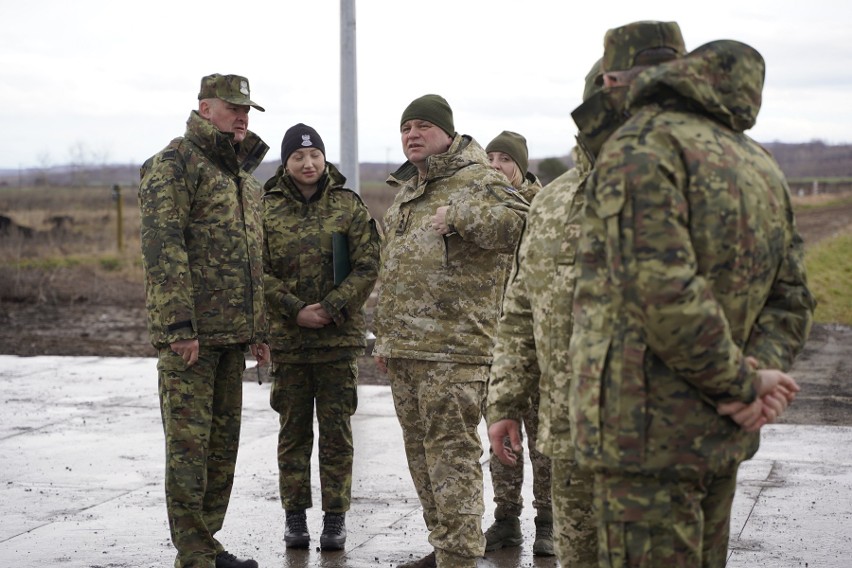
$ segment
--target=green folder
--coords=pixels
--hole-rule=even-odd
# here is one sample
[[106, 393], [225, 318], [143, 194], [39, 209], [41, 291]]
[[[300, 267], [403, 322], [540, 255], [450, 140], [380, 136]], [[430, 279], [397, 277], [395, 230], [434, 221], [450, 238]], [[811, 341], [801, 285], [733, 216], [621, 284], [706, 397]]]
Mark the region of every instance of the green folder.
[[332, 246], [333, 268], [334, 282], [335, 286], [339, 285], [351, 271], [351, 267], [348, 242], [348, 238], [346, 234], [338, 232], [332, 233]]

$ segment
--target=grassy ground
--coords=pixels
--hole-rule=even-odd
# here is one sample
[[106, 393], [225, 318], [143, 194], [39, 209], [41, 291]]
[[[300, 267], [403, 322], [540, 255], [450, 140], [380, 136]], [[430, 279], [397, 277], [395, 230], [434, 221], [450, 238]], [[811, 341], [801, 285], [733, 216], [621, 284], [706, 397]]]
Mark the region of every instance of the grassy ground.
[[818, 323], [839, 323], [852, 326], [852, 256], [852, 230], [815, 244], [806, 255], [806, 264], [810, 288], [819, 302], [817, 308], [815, 318]]

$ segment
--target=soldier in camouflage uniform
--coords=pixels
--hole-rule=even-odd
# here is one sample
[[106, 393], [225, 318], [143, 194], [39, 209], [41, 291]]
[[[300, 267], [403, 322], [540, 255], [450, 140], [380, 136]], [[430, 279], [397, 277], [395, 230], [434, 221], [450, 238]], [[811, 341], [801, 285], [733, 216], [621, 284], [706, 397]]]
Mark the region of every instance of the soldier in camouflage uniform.
[[[287, 130], [282, 142], [281, 163], [274, 177], [265, 184], [264, 246], [265, 291], [269, 314], [274, 381], [270, 396], [271, 405], [280, 415], [278, 456], [281, 503], [286, 512], [285, 544], [289, 548], [308, 548], [310, 539], [304, 509], [311, 507], [311, 455], [313, 447], [314, 404], [319, 428], [319, 467], [324, 517], [320, 545], [323, 550], [342, 550], [346, 541], [345, 514], [350, 508], [352, 476], [353, 443], [350, 419], [357, 406], [357, 357], [366, 351], [366, 329], [364, 305], [377, 279], [379, 256], [379, 235], [376, 225], [358, 194], [344, 187], [345, 179], [333, 164], [326, 163], [323, 140], [312, 127], [300, 123]], [[349, 260], [349, 274], [339, 272], [340, 255]], [[334, 242], [339, 237], [346, 250], [335, 249]]]
[[486, 146], [486, 153], [491, 166], [506, 175], [512, 186], [530, 203], [542, 186], [538, 178], [528, 170], [528, 150], [526, 139], [520, 134], [510, 131], [503, 131]]
[[[487, 418], [495, 456], [511, 463], [520, 462], [521, 451], [520, 424], [523, 420], [531, 441], [537, 431], [529, 426], [528, 416], [535, 411], [538, 428], [537, 448], [547, 460], [548, 506], [552, 492], [552, 507], [538, 508], [535, 553], [545, 531], [556, 529], [556, 552], [563, 567], [589, 567], [597, 565], [597, 544], [592, 506], [592, 474], [576, 467], [567, 414], [567, 395], [571, 377], [567, 348], [572, 330], [573, 267], [584, 203], [583, 186], [591, 171], [592, 162], [576, 146], [572, 153], [575, 166], [543, 188], [532, 202], [503, 305], [488, 388]], [[600, 89], [602, 78], [598, 60], [587, 75], [583, 99], [587, 100]], [[492, 458], [492, 473], [501, 460]], [[530, 444], [530, 454], [534, 464], [536, 453]], [[494, 517], [499, 519], [499, 505]], [[509, 437], [508, 451], [504, 442]]]
[[242, 380], [247, 345], [261, 365], [269, 360], [268, 347], [264, 344], [267, 327], [263, 297], [261, 186], [250, 173], [260, 164], [269, 147], [247, 128], [249, 107], [264, 110], [250, 99], [248, 81], [241, 76], [216, 74], [202, 78], [198, 110], [191, 113], [184, 136], [174, 139], [165, 149], [145, 162], [139, 191], [141, 214], [141, 239], [146, 286], [148, 324], [152, 343], [158, 350], [159, 393], [166, 443], [165, 491], [172, 540], [177, 551], [175, 568], [256, 568], [255, 560], [240, 561], [225, 550], [213, 536], [222, 527], [232, 486], [238, 448], [242, 400]]
[[396, 410], [402, 429], [409, 467], [422, 507], [434, 553], [407, 566], [473, 567], [485, 551], [481, 523], [484, 506], [481, 465], [482, 447], [478, 431], [499, 310], [514, 248], [520, 235], [528, 204], [507, 182], [504, 176], [490, 167], [484, 149], [469, 136], [455, 133], [451, 108], [441, 96], [427, 95], [414, 100], [401, 115], [401, 140], [407, 160], [387, 181], [398, 192], [384, 219], [385, 234], [380, 275], [380, 294], [375, 318], [377, 338], [374, 351], [379, 367], [388, 371]]
[[[519, 546], [523, 541], [519, 518], [523, 507], [521, 492], [524, 475], [523, 454], [519, 454], [516, 464], [509, 466], [504, 464], [491, 452], [489, 463], [496, 507], [494, 524], [485, 531], [486, 551], [497, 550], [504, 547]], [[533, 389], [528, 410], [523, 415], [533, 473], [533, 505], [537, 512], [536, 521], [536, 537], [533, 547], [534, 555], [553, 556], [551, 489], [551, 460], [536, 449], [539, 402], [538, 389]], [[503, 131], [485, 147], [491, 166], [504, 174], [512, 184], [528, 201], [532, 201], [541, 188], [541, 184], [534, 174], [528, 172], [528, 150], [525, 137], [512, 131]]]
[[[607, 31], [603, 67], [607, 94], [630, 118], [605, 142], [586, 190], [586, 209], [577, 257], [578, 271], [574, 304], [575, 326], [569, 350], [574, 374], [569, 395], [570, 423], [579, 464], [595, 471], [595, 506], [599, 524], [600, 566], [724, 566], [726, 557], [731, 507], [739, 464], [755, 452], [760, 438], [754, 432], [782, 412], [798, 388], [782, 370], [789, 368], [808, 335], [815, 303], [806, 285], [802, 242], [796, 230], [788, 186], [770, 154], [743, 133], [754, 124], [761, 100], [765, 62], [754, 49], [734, 41], [712, 42], [681, 58], [683, 43], [676, 23], [639, 22]], [[643, 51], [650, 37], [676, 57], [661, 63], [659, 50]]]

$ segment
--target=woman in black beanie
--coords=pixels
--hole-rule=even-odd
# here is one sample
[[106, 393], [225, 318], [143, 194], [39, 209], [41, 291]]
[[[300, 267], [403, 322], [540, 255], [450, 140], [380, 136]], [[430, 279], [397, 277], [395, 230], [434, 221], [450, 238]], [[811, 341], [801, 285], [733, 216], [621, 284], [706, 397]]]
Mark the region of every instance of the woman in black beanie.
[[269, 323], [269, 342], [273, 355], [271, 405], [280, 415], [278, 450], [280, 497], [286, 515], [285, 543], [288, 548], [308, 548], [310, 540], [305, 509], [312, 507], [310, 472], [313, 443], [314, 405], [319, 429], [319, 471], [324, 515], [320, 546], [324, 550], [343, 550], [346, 541], [345, 512], [350, 508], [353, 454], [353, 444], [350, 417], [357, 407], [357, 357], [366, 351], [366, 329], [364, 305], [376, 282], [379, 258], [379, 235], [372, 217], [358, 195], [344, 186], [346, 180], [334, 165], [326, 162], [324, 144], [317, 131], [301, 122], [286, 130], [281, 147], [282, 165], [264, 187], [264, 284]]

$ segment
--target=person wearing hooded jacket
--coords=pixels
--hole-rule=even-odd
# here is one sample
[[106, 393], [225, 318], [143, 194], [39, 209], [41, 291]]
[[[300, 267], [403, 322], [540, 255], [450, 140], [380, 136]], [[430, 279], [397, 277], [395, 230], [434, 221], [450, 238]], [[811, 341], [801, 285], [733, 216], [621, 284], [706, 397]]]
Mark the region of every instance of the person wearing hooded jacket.
[[333, 164], [326, 162], [324, 143], [314, 128], [300, 123], [289, 128], [282, 139], [281, 163], [274, 177], [267, 181], [263, 198], [265, 243], [264, 248], [265, 292], [269, 316], [269, 340], [274, 364], [270, 404], [279, 414], [280, 425], [278, 447], [280, 497], [285, 513], [285, 543], [288, 548], [308, 548], [310, 539], [305, 510], [311, 507], [311, 456], [313, 445], [314, 406], [319, 430], [319, 471], [324, 515], [319, 547], [323, 550], [343, 550], [346, 539], [345, 514], [351, 503], [353, 442], [350, 418], [357, 408], [357, 357], [366, 351], [366, 325], [364, 305], [372, 291], [378, 274], [379, 234], [375, 223], [359, 195], [345, 187], [346, 180]]
[[593, 470], [601, 566], [725, 566], [731, 510], [739, 464], [757, 451], [759, 428], [781, 414], [799, 389], [786, 373], [807, 339], [815, 302], [806, 285], [802, 241], [796, 229], [789, 191], [783, 175], [769, 153], [743, 132], [753, 126], [760, 106], [765, 62], [755, 49], [735, 41], [713, 41], [680, 58], [644, 62], [635, 42], [648, 35], [682, 46], [679, 29], [674, 22], [638, 22], [607, 31], [603, 63], [605, 90], [626, 121], [605, 141], [586, 189], [586, 207], [578, 253], [573, 332], [569, 349], [574, 376], [569, 393], [570, 426], [579, 465]]
[[238, 451], [242, 408], [242, 383], [247, 345], [261, 365], [270, 359], [265, 339], [267, 322], [263, 296], [261, 187], [252, 174], [267, 152], [269, 147], [247, 127], [250, 109], [265, 110], [251, 99], [248, 79], [238, 75], [211, 74], [202, 78], [198, 98], [198, 109], [191, 112], [184, 134], [142, 165], [139, 191], [142, 259], [145, 275], [146, 305], [151, 342], [158, 351], [159, 394], [166, 445], [165, 491], [171, 537], [177, 552], [174, 568], [257, 568], [257, 563], [250, 559], [241, 560], [225, 550], [214, 536], [223, 526], [232, 487]]
[[410, 472], [421, 503], [434, 553], [402, 566], [474, 567], [485, 551], [481, 523], [484, 510], [481, 459], [482, 447], [478, 431], [499, 311], [513, 252], [521, 232], [529, 203], [507, 182], [504, 176], [490, 167], [485, 151], [471, 136], [456, 134], [451, 107], [442, 96], [431, 94], [413, 100], [402, 113], [400, 124], [401, 143], [407, 160], [387, 181], [398, 191], [384, 218], [385, 239], [383, 244], [378, 304], [375, 315], [377, 337], [373, 353], [380, 369], [388, 372], [397, 415], [401, 426]]
[[[575, 166], [545, 186], [533, 199], [505, 295], [488, 386], [487, 418], [493, 454], [490, 463], [493, 478], [518, 470], [522, 451], [520, 427], [522, 422], [527, 430], [534, 476], [533, 503], [537, 510], [533, 554], [556, 553], [562, 566], [594, 567], [597, 563], [596, 526], [592, 509], [592, 474], [577, 467], [568, 425], [567, 398], [571, 375], [568, 357], [568, 346], [572, 330], [573, 269], [584, 204], [584, 186], [592, 170], [593, 161], [576, 145], [571, 153]], [[521, 537], [517, 515], [520, 511], [520, 500], [498, 500], [498, 487], [495, 481], [495, 524], [485, 533], [496, 532], [498, 536]], [[600, 90], [602, 79], [599, 59], [586, 75], [583, 100], [588, 100]], [[545, 478], [550, 485], [544, 492], [536, 475]], [[502, 489], [505, 495], [514, 496], [507, 487]], [[519, 486], [523, 474], [518, 473], [516, 482]], [[545, 464], [535, 462], [541, 459], [536, 454], [547, 460]], [[543, 464], [547, 472], [538, 470]]]

